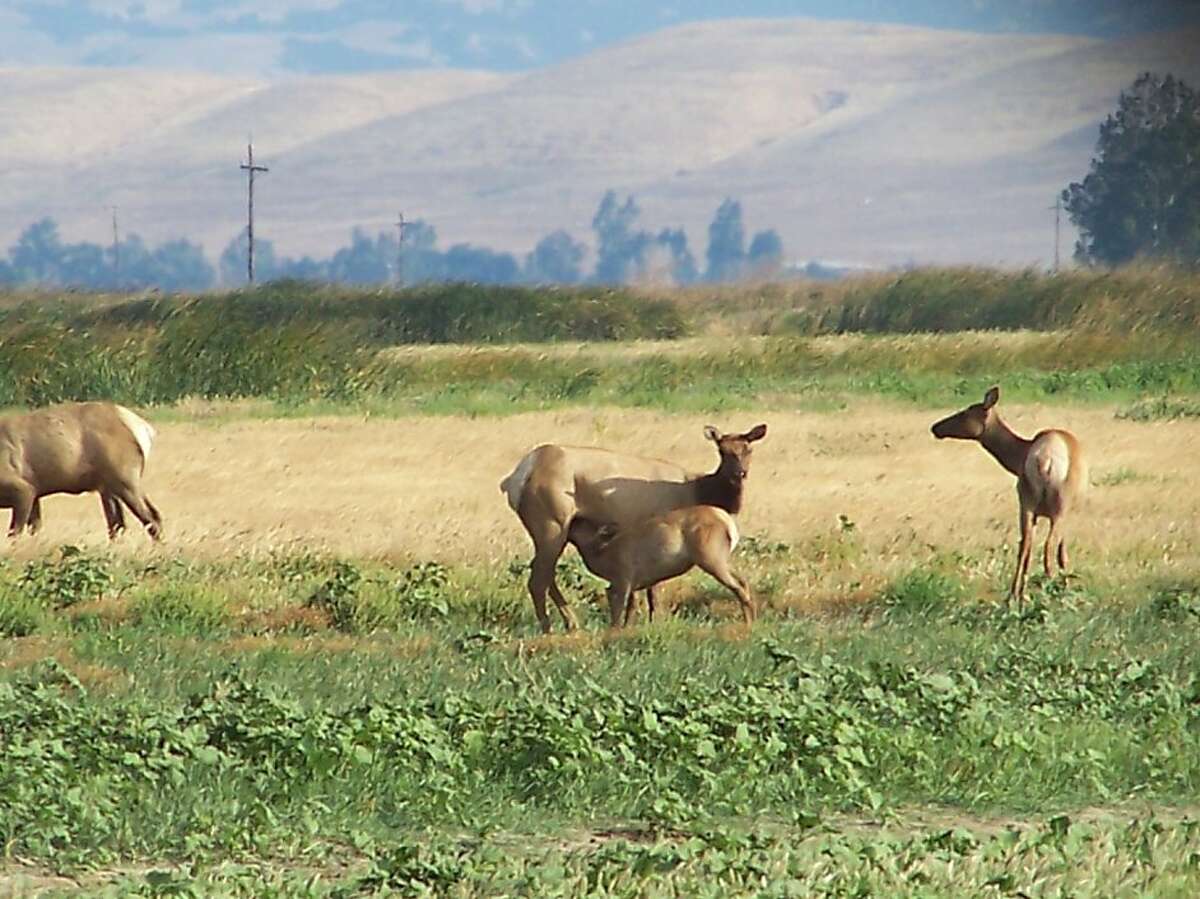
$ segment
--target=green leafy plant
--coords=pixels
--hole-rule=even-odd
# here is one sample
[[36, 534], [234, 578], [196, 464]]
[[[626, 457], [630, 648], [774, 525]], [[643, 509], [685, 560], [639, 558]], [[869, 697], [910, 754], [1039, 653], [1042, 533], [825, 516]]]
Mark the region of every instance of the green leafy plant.
[[57, 558], [44, 560], [33, 560], [28, 563], [18, 581], [20, 586], [53, 608], [65, 608], [79, 603], [98, 599], [113, 585], [113, 578], [110, 561], [104, 557], [90, 554], [77, 546], [65, 545], [59, 548]]
[[343, 560], [335, 560], [331, 566], [331, 573], [307, 598], [305, 605], [318, 609], [327, 613], [333, 626], [340, 631], [351, 633], [356, 630], [359, 613], [359, 594], [363, 579], [362, 573], [353, 563]]

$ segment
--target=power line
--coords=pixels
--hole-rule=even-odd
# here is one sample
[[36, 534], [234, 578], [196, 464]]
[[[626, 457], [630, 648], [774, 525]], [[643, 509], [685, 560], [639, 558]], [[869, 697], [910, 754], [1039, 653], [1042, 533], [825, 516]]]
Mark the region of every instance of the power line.
[[240, 164], [240, 168], [246, 171], [248, 176], [248, 224], [247, 228], [248, 242], [248, 283], [254, 283], [254, 245], [253, 214], [254, 203], [253, 199], [255, 174], [259, 172], [265, 173], [269, 171], [267, 167], [254, 164], [252, 142], [248, 142], [248, 157], [246, 163]]

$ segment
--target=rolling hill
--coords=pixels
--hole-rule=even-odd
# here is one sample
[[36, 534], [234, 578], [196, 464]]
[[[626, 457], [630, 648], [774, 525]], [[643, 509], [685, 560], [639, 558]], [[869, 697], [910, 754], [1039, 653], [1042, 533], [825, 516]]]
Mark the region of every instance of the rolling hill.
[[327, 255], [345, 243], [351, 228], [388, 229], [398, 210], [436, 225], [442, 246], [467, 241], [523, 254], [546, 232], [560, 227], [589, 242], [591, 215], [606, 188], [637, 196], [645, 228], [683, 225], [699, 258], [713, 211], [726, 195], [741, 199], [748, 229], [775, 227], [794, 259], [821, 258], [880, 265], [910, 262], [973, 262], [1016, 266], [1046, 262], [1053, 251], [1053, 204], [1056, 191], [1085, 175], [1099, 124], [1122, 90], [1143, 70], [1172, 71], [1193, 83], [1200, 81], [1200, 31], [1112, 42], [1058, 35], [988, 35], [864, 23], [779, 19], [711, 22], [679, 26], [522, 75], [435, 69], [271, 82], [180, 73], [119, 70], [0, 70], [0, 189], [5, 200], [0, 240], [9, 243], [28, 222], [48, 214], [59, 220], [65, 240], [106, 241], [109, 204], [119, 206], [123, 228], [154, 241], [182, 235], [201, 242], [214, 258], [244, 223], [244, 179], [237, 167], [252, 133], [258, 160], [272, 168], [257, 191], [258, 230], [284, 255]]

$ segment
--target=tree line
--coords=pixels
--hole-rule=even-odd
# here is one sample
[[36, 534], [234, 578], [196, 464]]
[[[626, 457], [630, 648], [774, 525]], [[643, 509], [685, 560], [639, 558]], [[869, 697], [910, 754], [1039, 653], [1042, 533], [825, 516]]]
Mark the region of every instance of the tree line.
[[[779, 272], [783, 263], [783, 244], [775, 230], [758, 231], [747, 241], [740, 202], [729, 197], [718, 208], [708, 229], [708, 243], [703, 266], [695, 260], [683, 228], [664, 228], [655, 232], [639, 226], [640, 210], [632, 194], [621, 201], [613, 190], [605, 193], [590, 224], [595, 236], [595, 261], [591, 271], [584, 270], [589, 248], [562, 229], [544, 236], [524, 258], [465, 242], [440, 250], [435, 226], [422, 220], [405, 223], [402, 249], [395, 234], [352, 230], [350, 242], [327, 258], [281, 256], [270, 239], [254, 239], [256, 280], [295, 279], [347, 284], [412, 283], [455, 281], [495, 284], [538, 283], [566, 284], [651, 282], [677, 284], [732, 281], [748, 276], [769, 277]], [[120, 290], [154, 287], [169, 291], [194, 291], [246, 281], [248, 242], [244, 228], [222, 251], [215, 266], [208, 261], [201, 246], [179, 238], [151, 248], [138, 235], [129, 235], [114, 246], [62, 242], [55, 220], [46, 218], [27, 226], [0, 262], [0, 284], [54, 286]]]

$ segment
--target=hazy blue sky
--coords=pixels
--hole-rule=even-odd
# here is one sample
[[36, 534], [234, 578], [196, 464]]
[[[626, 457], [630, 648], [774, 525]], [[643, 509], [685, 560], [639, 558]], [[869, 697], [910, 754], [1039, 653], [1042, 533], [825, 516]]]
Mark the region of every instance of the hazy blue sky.
[[831, 17], [989, 31], [1057, 31], [1096, 35], [1115, 35], [1170, 28], [1200, 20], [1199, 0], [867, 0], [450, 0], [35, 0], [0, 0], [0, 65], [83, 65], [187, 68], [226, 73], [328, 73], [425, 66], [445, 66], [516, 70], [543, 66], [608, 43], [687, 21], [742, 16], [796, 16]]

